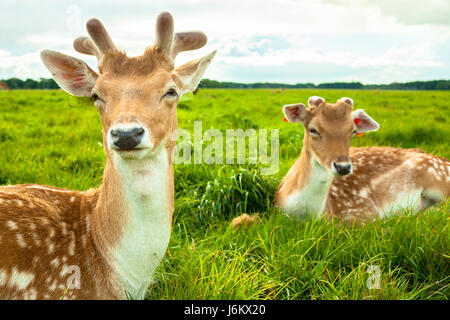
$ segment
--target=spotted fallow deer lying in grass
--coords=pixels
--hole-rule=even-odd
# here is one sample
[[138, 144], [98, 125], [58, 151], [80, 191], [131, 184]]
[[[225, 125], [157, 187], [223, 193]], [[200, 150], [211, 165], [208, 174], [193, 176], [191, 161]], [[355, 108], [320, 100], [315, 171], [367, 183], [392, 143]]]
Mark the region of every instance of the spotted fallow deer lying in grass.
[[174, 60], [177, 53], [202, 47], [208, 41], [203, 32], [173, 33], [173, 18], [168, 12], [158, 15], [156, 26], [156, 41], [140, 57], [130, 57], [116, 48], [100, 21], [92, 19], [86, 23], [90, 38], [82, 37], [75, 40], [74, 46], [77, 51], [98, 56], [99, 73], [95, 72], [81, 60], [52, 51], [44, 50], [40, 56], [56, 81], [65, 91], [76, 96], [90, 96], [100, 113], [103, 126], [103, 143], [107, 156], [103, 182], [100, 188], [83, 192], [36, 185], [21, 185], [0, 187], [0, 298], [19, 299], [58, 299], [62, 297], [73, 299], [120, 299], [129, 297], [140, 298], [144, 297], [153, 273], [165, 253], [170, 238], [174, 196], [172, 154], [175, 144], [173, 137], [177, 128], [176, 105], [183, 93], [194, 90], [215, 52], [174, 69]]
[[417, 149], [405, 149], [386, 147], [372, 147], [350, 148], [350, 143], [353, 135], [378, 130], [379, 125], [361, 109], [353, 111], [353, 100], [349, 98], [342, 98], [335, 104], [328, 104], [323, 98], [314, 96], [308, 99], [309, 109], [303, 104], [284, 105], [283, 111], [288, 121], [294, 123], [300, 122], [305, 128], [303, 147], [300, 158], [294, 163], [282, 181], [276, 193], [274, 203], [289, 214], [302, 217], [327, 215], [327, 217], [350, 222], [364, 222], [379, 217], [384, 217], [401, 209], [421, 210], [436, 202], [445, 200], [450, 194], [450, 162]]

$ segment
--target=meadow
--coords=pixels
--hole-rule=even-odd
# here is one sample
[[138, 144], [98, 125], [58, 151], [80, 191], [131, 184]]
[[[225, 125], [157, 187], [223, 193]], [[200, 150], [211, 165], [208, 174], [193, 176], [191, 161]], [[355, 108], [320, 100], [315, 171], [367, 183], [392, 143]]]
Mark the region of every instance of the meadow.
[[[381, 124], [380, 130], [354, 139], [351, 146], [389, 146], [416, 148], [450, 159], [450, 128], [449, 91], [299, 90], [201, 89], [192, 100], [180, 102], [178, 108], [179, 127], [192, 131], [194, 120], [201, 120], [203, 129], [216, 128], [224, 132], [228, 129], [279, 129], [279, 171], [273, 175], [260, 175], [260, 164], [196, 164], [175, 164], [175, 210], [170, 244], [147, 295], [147, 299], [450, 299], [450, 202], [444, 203], [425, 211], [414, 214], [406, 211], [397, 216], [367, 224], [350, 226], [335, 225], [324, 220], [296, 221], [277, 211], [272, 204], [273, 195], [281, 179], [298, 156], [302, 146], [303, 130], [301, 126], [283, 122], [282, 106], [289, 103], [306, 102], [310, 95], [319, 95], [333, 102], [344, 96], [354, 98], [356, 108], [362, 108]], [[92, 104], [74, 98], [59, 90], [18, 90], [10, 92], [0, 91], [0, 185], [34, 183], [79, 190], [94, 188], [101, 184], [105, 156], [103, 151], [100, 118]], [[230, 225], [231, 219], [244, 213], [259, 214], [260, 224], [235, 230]], [[374, 276], [380, 276], [379, 289], [372, 287]]]

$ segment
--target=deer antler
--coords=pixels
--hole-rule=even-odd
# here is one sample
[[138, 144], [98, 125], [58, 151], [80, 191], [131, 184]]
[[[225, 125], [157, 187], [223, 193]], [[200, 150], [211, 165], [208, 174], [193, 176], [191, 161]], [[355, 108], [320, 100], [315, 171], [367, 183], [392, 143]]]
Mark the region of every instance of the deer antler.
[[174, 43], [172, 50], [172, 54], [173, 60], [177, 54], [183, 51], [186, 51], [198, 49], [204, 46], [207, 42], [207, 35], [200, 31], [194, 31], [190, 32], [176, 33]]
[[81, 53], [89, 55], [95, 55], [97, 58], [99, 62], [102, 56], [102, 54], [101, 53], [91, 40], [90, 38], [86, 37], [80, 37], [76, 38], [73, 45], [74, 45], [75, 50]]
[[199, 31], [185, 32], [173, 34], [173, 19], [170, 13], [164, 12], [160, 14], [159, 13], [156, 24], [156, 38], [155, 45], [161, 48], [172, 61], [174, 61], [177, 54], [183, 51], [194, 50], [203, 47], [207, 42], [207, 36], [203, 32]]
[[102, 23], [97, 19], [93, 18], [88, 21], [86, 25], [90, 38], [86, 37], [78, 37], [74, 42], [74, 46], [75, 50], [81, 53], [91, 55], [95, 55], [99, 62], [101, 58], [107, 51], [117, 49], [110, 37]]
[[158, 47], [165, 53], [170, 56], [173, 43], [174, 35], [174, 26], [173, 19], [170, 13], [167, 12], [163, 12], [158, 15], [156, 23], [156, 39], [154, 45]]
[[174, 27], [172, 15], [166, 11], [158, 15], [156, 25], [156, 39], [154, 45], [162, 49], [171, 60], [174, 61], [177, 54], [183, 51], [194, 50], [203, 47], [207, 42], [207, 37], [202, 31], [196, 31], [177, 33], [174, 35], [173, 31]]
[[[163, 12], [158, 15], [156, 25], [156, 39], [154, 45], [160, 48], [169, 58], [173, 62], [179, 52], [193, 50], [203, 47], [207, 42], [207, 37], [203, 32], [199, 31], [183, 32], [174, 34], [174, 24], [172, 15], [168, 12]], [[91, 38], [85, 37], [78, 37], [74, 42], [74, 46], [75, 50], [81, 53], [91, 55], [95, 55], [99, 61], [104, 54], [108, 51], [116, 48], [102, 23], [97, 19], [90, 19], [87, 23], [87, 29]]]

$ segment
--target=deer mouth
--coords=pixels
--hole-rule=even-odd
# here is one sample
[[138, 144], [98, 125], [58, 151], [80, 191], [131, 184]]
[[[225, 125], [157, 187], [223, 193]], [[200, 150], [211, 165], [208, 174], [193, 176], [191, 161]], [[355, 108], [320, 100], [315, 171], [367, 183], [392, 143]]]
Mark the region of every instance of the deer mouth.
[[120, 153], [135, 152], [141, 151], [143, 150], [150, 149], [148, 148], [135, 148], [125, 149], [113, 148], [112, 150], [116, 151]]
[[119, 149], [113, 148], [112, 150], [116, 153], [123, 159], [140, 159], [144, 157], [148, 152], [151, 148], [141, 148], [123, 149]]

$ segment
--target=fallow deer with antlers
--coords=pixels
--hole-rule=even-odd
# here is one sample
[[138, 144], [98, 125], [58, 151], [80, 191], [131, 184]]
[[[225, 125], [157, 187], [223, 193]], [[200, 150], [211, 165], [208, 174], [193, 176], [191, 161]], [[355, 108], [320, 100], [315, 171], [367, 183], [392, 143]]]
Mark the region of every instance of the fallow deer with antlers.
[[421, 210], [439, 201], [445, 200], [450, 194], [450, 161], [416, 149], [406, 149], [383, 147], [349, 148], [352, 136], [366, 132], [378, 130], [379, 126], [363, 109], [353, 110], [353, 100], [349, 98], [342, 98], [335, 104], [328, 104], [323, 98], [314, 96], [308, 99], [309, 109], [302, 103], [283, 106], [283, 111], [287, 120], [292, 123], [301, 123], [305, 129], [303, 147], [300, 158], [294, 163], [282, 181], [276, 193], [274, 203], [287, 213], [297, 216], [321, 216], [325, 214], [330, 218], [351, 222], [363, 222], [380, 217], [385, 217], [402, 209]]
[[[107, 157], [101, 188], [81, 192], [37, 185], [4, 186], [0, 188], [0, 298], [15, 299], [85, 299], [105, 299], [144, 298], [153, 274], [165, 253], [170, 238], [174, 196], [172, 154], [175, 144], [174, 134], [177, 128], [176, 105], [183, 92], [194, 91], [216, 52], [174, 68], [174, 59], [178, 52], [200, 48], [208, 41], [203, 32], [174, 33], [173, 18], [169, 13], [160, 13], [156, 23], [156, 41], [142, 56], [132, 57], [117, 49], [100, 21], [93, 18], [86, 23], [90, 38], [82, 37], [75, 40], [74, 47], [79, 52], [97, 56], [99, 64], [98, 74], [81, 60], [56, 52], [46, 50], [41, 53], [42, 60], [60, 86], [71, 95], [91, 97], [100, 114], [103, 127], [103, 143]], [[77, 282], [75, 288], [69, 278]], [[74, 276], [76, 270], [79, 278]]]

